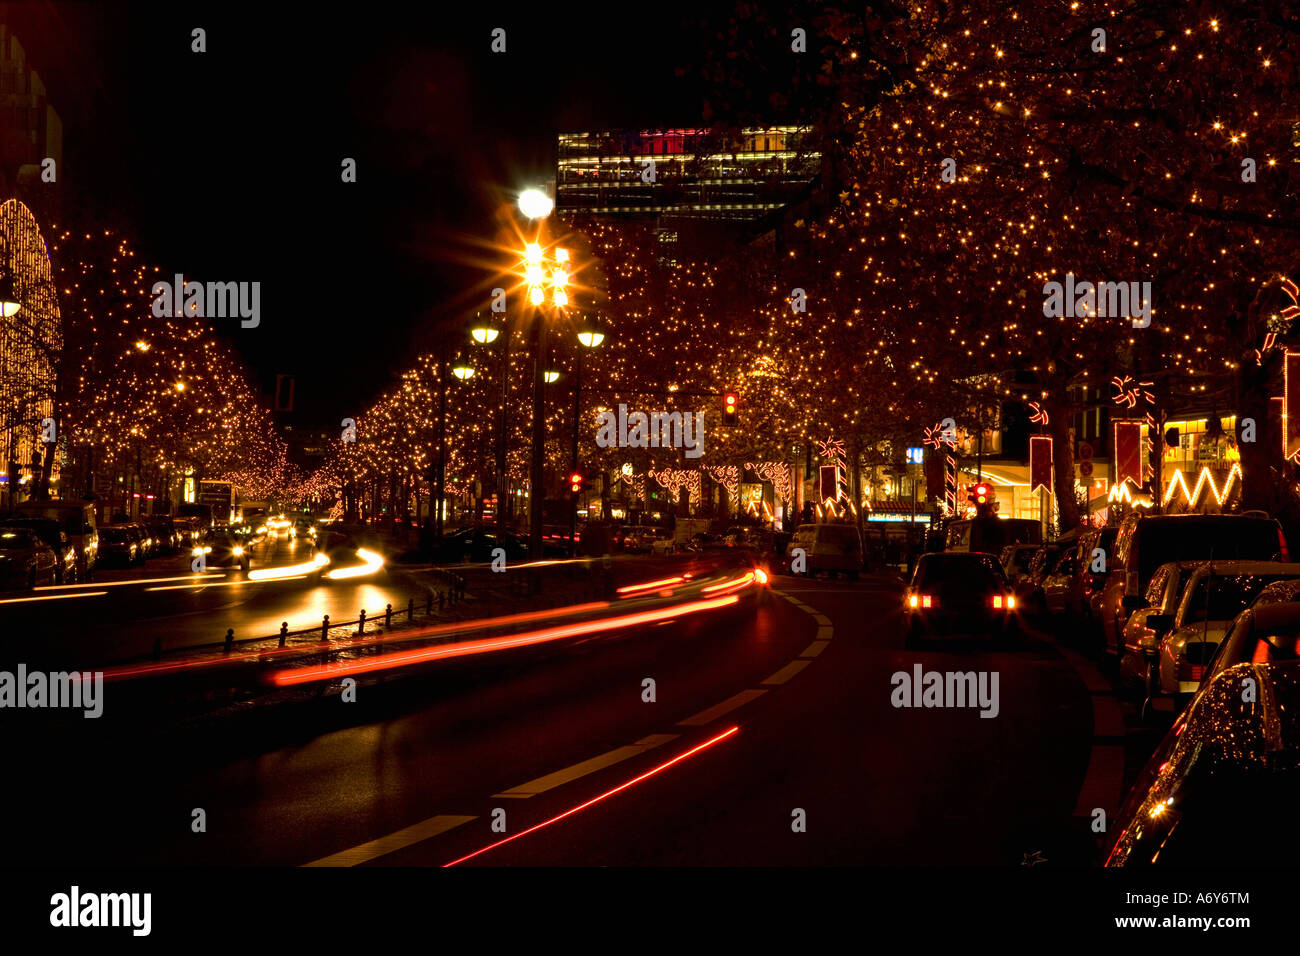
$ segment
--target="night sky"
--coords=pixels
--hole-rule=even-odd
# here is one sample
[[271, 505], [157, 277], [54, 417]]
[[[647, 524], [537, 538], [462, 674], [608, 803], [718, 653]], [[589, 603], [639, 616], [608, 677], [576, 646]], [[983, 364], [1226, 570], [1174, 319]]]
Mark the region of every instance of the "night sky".
[[[297, 404], [313, 410], [303, 425], [354, 412], [406, 366], [410, 352], [435, 342], [439, 325], [479, 304], [466, 292], [485, 277], [462, 264], [476, 242], [492, 238], [491, 212], [501, 196], [553, 178], [557, 131], [700, 122], [703, 96], [695, 66], [704, 49], [697, 6], [681, 21], [657, 11], [625, 22], [609, 6], [534, 8], [531, 16], [503, 13], [499, 5], [455, 19], [447, 6], [359, 7], [343, 16], [312, 8], [147, 5], [57, 4], [8, 5], [7, 16], [64, 122], [64, 194], [90, 217], [120, 224], [168, 278], [176, 270], [201, 280], [262, 282], [261, 325], [241, 330], [237, 319], [217, 320], [270, 391], [278, 372], [297, 376]], [[507, 29], [507, 54], [492, 55], [489, 36], [496, 25]], [[196, 25], [207, 29], [208, 53], [192, 54], [190, 32]], [[357, 184], [339, 181], [344, 156], [358, 160]]]

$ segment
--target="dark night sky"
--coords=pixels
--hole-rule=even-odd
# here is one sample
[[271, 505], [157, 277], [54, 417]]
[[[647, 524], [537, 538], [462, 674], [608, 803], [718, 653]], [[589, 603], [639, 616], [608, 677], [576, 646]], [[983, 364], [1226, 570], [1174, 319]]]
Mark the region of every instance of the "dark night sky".
[[[322, 423], [354, 411], [404, 367], [411, 349], [428, 346], [435, 324], [482, 275], [454, 261], [476, 238], [491, 239], [493, 198], [553, 177], [556, 132], [603, 126], [675, 125], [700, 121], [702, 93], [693, 74], [679, 79], [674, 67], [695, 65], [703, 54], [698, 6], [684, 7], [692, 19], [630, 7], [634, 20], [617, 20], [618, 5], [536, 5], [528, 15], [507, 13], [497, 3], [459, 15], [445, 5], [358, 6], [339, 16], [327, 7], [33, 3], [7, 4], [5, 13], [65, 122], [64, 185], [97, 216], [111, 214], [127, 225], [151, 263], [201, 279], [262, 282], [262, 325], [244, 331], [235, 319], [217, 320], [269, 388], [277, 372], [297, 375], [297, 402], [319, 410]], [[340, 161], [345, 155], [358, 159], [358, 183], [340, 183]], [[208, 53], [190, 53], [190, 30], [199, 25], [208, 31]], [[490, 53], [490, 31], [498, 25], [507, 29], [507, 54]]]

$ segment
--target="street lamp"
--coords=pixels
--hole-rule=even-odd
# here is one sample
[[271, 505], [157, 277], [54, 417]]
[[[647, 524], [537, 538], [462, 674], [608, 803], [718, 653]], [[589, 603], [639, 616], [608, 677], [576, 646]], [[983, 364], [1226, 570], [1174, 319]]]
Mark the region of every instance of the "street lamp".
[[549, 369], [544, 372], [544, 380], [546, 384], [552, 384], [558, 380], [561, 376], [560, 371]]
[[499, 323], [480, 311], [471, 324], [470, 335], [474, 342], [488, 347], [499, 339], [501, 390], [498, 412], [498, 427], [496, 457], [496, 475], [497, 521], [498, 527], [504, 527], [508, 518], [508, 497], [506, 485], [506, 409], [508, 401], [510, 335], [508, 325], [504, 320]]
[[462, 381], [472, 378], [475, 373], [475, 368], [462, 358], [458, 358], [456, 362], [451, 368], [452, 374]]
[[482, 312], [476, 314], [470, 333], [473, 340], [479, 344], [490, 345], [497, 339], [500, 331], [498, 325], [489, 319], [485, 319]]
[[[584, 315], [577, 332], [577, 340], [582, 347], [579, 351], [574, 395], [573, 432], [571, 455], [571, 471], [578, 474], [578, 455], [579, 427], [581, 412], [581, 397], [582, 375], [585, 352], [600, 346], [606, 337], [604, 332], [590, 315]], [[576, 517], [578, 501], [575, 494], [570, 514], [570, 543], [572, 556], [577, 557], [576, 532]]]
[[521, 211], [528, 219], [533, 220], [544, 219], [551, 214], [554, 204], [550, 197], [543, 191], [535, 188], [531, 188], [523, 190], [519, 196], [518, 204]]

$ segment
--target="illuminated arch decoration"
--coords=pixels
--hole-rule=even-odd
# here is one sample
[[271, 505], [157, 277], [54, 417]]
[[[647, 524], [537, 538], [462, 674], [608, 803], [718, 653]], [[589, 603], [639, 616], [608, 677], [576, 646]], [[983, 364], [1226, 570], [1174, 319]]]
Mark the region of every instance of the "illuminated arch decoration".
[[0, 317], [0, 446], [0, 457], [9, 456], [27, 466], [40, 445], [42, 421], [54, 415], [55, 372], [62, 347], [62, 329], [49, 255], [38, 224], [27, 206], [12, 198], [0, 205], [0, 276], [12, 275], [14, 295], [21, 308], [14, 316]]
[[1177, 470], [1164, 495], [1163, 504], [1167, 506], [1177, 492], [1181, 490], [1184, 502], [1190, 507], [1198, 507], [1203, 490], [1207, 485], [1220, 508], [1228, 499], [1235, 481], [1241, 479], [1242, 472], [1239, 464], [1234, 464], [1226, 477], [1222, 490], [1217, 486], [1208, 466], [1202, 468], [1193, 489], [1189, 491], [1183, 471]]
[[688, 492], [688, 500], [691, 506], [699, 505], [702, 497], [702, 489], [701, 472], [697, 469], [666, 469], [656, 472], [653, 468], [647, 472], [659, 485], [669, 491], [674, 500], [678, 499], [682, 488], [686, 488]]
[[780, 502], [792, 501], [794, 489], [789, 466], [783, 462], [746, 463], [745, 468], [755, 474], [760, 480], [772, 483], [776, 500]]
[[704, 466], [713, 480], [723, 485], [726, 489], [729, 497], [733, 499], [738, 498], [740, 478], [740, 467], [733, 465], [723, 465], [719, 466]]

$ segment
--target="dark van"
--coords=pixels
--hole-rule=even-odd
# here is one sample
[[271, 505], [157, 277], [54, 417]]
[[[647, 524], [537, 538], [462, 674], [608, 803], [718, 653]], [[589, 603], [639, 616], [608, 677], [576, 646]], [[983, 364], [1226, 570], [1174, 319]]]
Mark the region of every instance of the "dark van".
[[1288, 548], [1280, 523], [1262, 512], [1239, 514], [1127, 515], [1116, 537], [1113, 555], [1108, 555], [1107, 574], [1100, 602], [1104, 655], [1117, 661], [1123, 649], [1123, 628], [1131, 611], [1145, 606], [1144, 594], [1155, 570], [1166, 562], [1193, 560], [1290, 560]]

